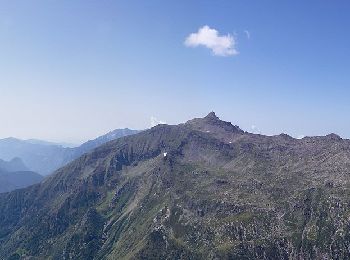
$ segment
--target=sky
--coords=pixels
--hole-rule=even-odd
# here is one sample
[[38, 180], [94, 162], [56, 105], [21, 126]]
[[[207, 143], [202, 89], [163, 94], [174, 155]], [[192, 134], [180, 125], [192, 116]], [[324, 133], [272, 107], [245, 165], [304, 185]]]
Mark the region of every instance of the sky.
[[350, 138], [350, 30], [350, 1], [284, 0], [280, 1], [258, 0], [197, 1], [187, 0], [168, 1], [154, 0], [142, 1], [72, 0], [0, 0], [0, 137], [35, 138], [53, 141], [79, 143], [118, 128], [146, 129], [158, 122], [177, 124], [195, 117], [202, 117], [214, 110], [222, 120], [229, 121], [247, 131], [270, 135], [286, 133], [295, 137], [335, 133], [345, 138]]

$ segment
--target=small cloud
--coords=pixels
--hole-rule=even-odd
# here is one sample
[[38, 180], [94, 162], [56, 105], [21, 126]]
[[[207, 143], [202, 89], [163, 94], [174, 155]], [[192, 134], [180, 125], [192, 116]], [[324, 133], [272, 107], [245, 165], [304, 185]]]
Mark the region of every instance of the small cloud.
[[152, 116], [150, 120], [151, 122], [151, 127], [153, 127], [159, 124], [166, 124], [166, 122], [161, 120], [158, 120], [156, 117]]
[[245, 35], [246, 33], [247, 39], [250, 39], [251, 35], [249, 31], [248, 30], [244, 30]]
[[186, 39], [184, 43], [188, 47], [194, 47], [203, 46], [212, 50], [213, 55], [220, 56], [230, 56], [237, 55], [238, 51], [235, 48], [236, 42], [233, 36], [229, 34], [220, 36], [218, 31], [215, 29], [213, 29], [206, 25], [202, 27], [195, 33], [191, 33]]
[[299, 135], [298, 134], [297, 139], [302, 139], [306, 136], [304, 135]]
[[259, 128], [255, 125], [253, 125], [251, 126], [252, 132], [252, 133], [257, 134], [261, 134], [261, 132]]

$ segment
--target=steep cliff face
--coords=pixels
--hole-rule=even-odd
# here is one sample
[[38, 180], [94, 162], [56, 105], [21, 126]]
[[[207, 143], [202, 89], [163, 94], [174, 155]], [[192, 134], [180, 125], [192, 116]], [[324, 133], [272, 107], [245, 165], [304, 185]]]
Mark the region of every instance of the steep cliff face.
[[271, 137], [246, 133], [237, 127], [221, 120], [213, 112], [206, 117], [192, 120], [177, 126], [160, 125], [144, 132], [110, 142], [81, 157], [55, 173], [40, 184], [0, 196], [0, 256], [6, 259], [32, 256], [36, 259], [138, 259], [278, 259], [346, 258], [349, 254], [349, 200], [350, 142], [334, 136], [304, 138], [297, 140], [285, 135]]

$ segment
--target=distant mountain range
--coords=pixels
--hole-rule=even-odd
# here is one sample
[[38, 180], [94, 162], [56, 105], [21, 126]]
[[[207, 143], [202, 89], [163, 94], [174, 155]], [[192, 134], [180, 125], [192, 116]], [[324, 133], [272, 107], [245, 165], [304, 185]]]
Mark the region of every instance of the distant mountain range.
[[9, 172], [20, 171], [27, 171], [29, 170], [27, 167], [20, 158], [16, 157], [9, 161], [5, 161], [1, 159], [0, 160], [0, 170]]
[[24, 171], [8, 172], [0, 170], [0, 193], [7, 192], [17, 189], [24, 188], [29, 186], [40, 182], [43, 178], [44, 177], [39, 174], [31, 171]]
[[296, 139], [284, 134], [273, 136], [251, 134], [230, 123], [220, 120], [213, 112], [203, 118], [197, 118], [180, 125], [159, 125], [135, 135], [124, 137], [104, 144], [60, 169], [40, 183], [27, 188], [0, 195], [0, 259], [217, 259], [349, 259], [350, 237], [349, 213], [350, 197], [350, 141], [333, 134], [325, 136]]
[[5, 161], [0, 159], [0, 193], [4, 192], [8, 192], [17, 189], [26, 187], [39, 182], [44, 178], [37, 173], [28, 170], [28, 169], [24, 164], [20, 158], [15, 158], [10, 161]]
[[64, 147], [61, 145], [49, 142], [34, 139], [24, 140], [13, 138], [0, 139], [0, 159], [9, 161], [16, 157], [22, 159], [24, 163], [28, 168], [25, 170], [30, 170], [45, 176], [49, 174], [85, 153], [109, 141], [125, 136], [134, 134], [140, 132], [137, 130], [133, 130], [125, 128], [127, 129], [118, 129], [110, 132], [93, 140], [91, 140], [75, 148]]
[[59, 143], [47, 141], [36, 139], [28, 139], [23, 141], [26, 141], [24, 142], [35, 144], [49, 145], [53, 145], [65, 147], [72, 148], [79, 146], [79, 145], [74, 144], [70, 143], [64, 143], [66, 142]]

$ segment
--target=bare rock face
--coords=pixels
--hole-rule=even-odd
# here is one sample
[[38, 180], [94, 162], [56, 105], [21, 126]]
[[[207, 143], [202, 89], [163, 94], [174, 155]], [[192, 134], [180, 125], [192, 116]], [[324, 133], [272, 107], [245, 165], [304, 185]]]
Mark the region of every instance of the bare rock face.
[[215, 133], [215, 130], [225, 130], [228, 132], [243, 133], [243, 131], [237, 126], [232, 125], [231, 122], [226, 122], [219, 119], [214, 112], [210, 112], [206, 117], [202, 118], [198, 118], [188, 121], [186, 124], [191, 126], [193, 129], [197, 130], [210, 132], [210, 129], [214, 131]]
[[184, 124], [189, 127], [193, 130], [196, 130], [207, 134], [208, 135], [214, 136], [219, 139], [227, 143], [231, 142], [241, 137], [241, 136], [245, 132], [237, 126], [230, 123], [232, 122], [226, 122], [219, 119], [214, 112], [210, 112], [206, 117], [202, 118], [196, 118], [189, 121]]
[[244, 132], [238, 127], [221, 120], [212, 112], [207, 117], [194, 119], [178, 126], [160, 125], [146, 131], [110, 142], [77, 159], [37, 185], [17, 191], [0, 195], [0, 258], [67, 259], [345, 259], [349, 258], [350, 238], [349, 226], [350, 182], [350, 142], [334, 135], [323, 137], [307, 137], [300, 140], [285, 135], [271, 136], [256, 135]]

